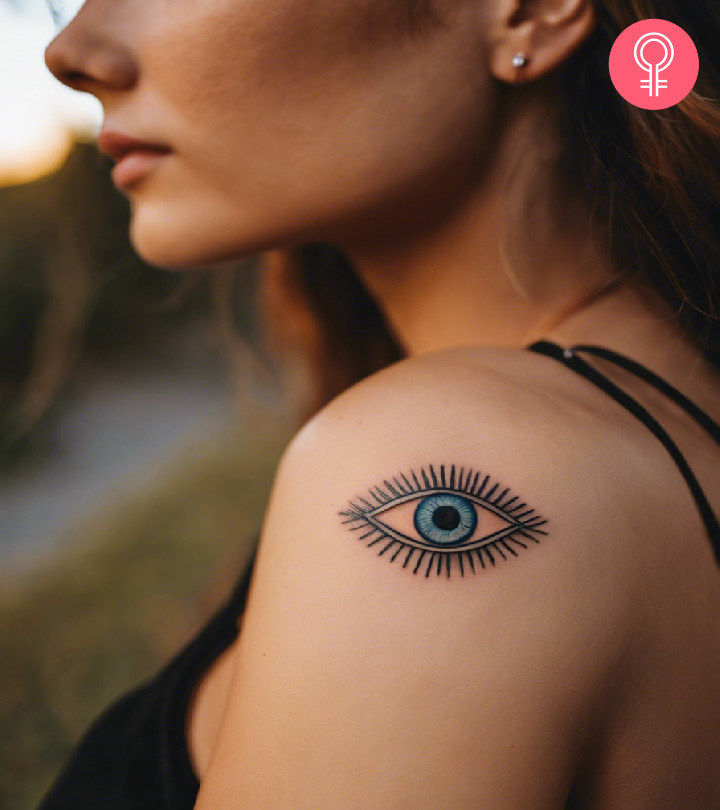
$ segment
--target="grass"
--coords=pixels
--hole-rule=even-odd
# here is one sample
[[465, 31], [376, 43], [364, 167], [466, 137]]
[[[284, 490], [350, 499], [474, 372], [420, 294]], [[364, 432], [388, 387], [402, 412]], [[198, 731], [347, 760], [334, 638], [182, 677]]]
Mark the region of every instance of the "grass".
[[0, 799], [0, 810], [32, 810], [37, 804], [86, 727], [116, 697], [159, 669], [202, 625], [227, 595], [242, 570], [260, 527], [276, 464], [294, 429], [282, 420], [259, 430], [237, 426], [198, 447], [191, 457], [178, 458], [140, 494], [107, 508], [83, 524], [58, 554], [16, 580], [3, 582], [0, 603]]

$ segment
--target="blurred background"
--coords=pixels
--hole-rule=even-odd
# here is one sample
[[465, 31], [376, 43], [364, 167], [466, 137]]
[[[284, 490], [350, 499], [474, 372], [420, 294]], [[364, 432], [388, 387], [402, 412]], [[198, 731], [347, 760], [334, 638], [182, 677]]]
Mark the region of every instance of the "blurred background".
[[117, 695], [155, 673], [230, 594], [257, 537], [277, 460], [295, 428], [299, 379], [292, 367], [264, 354], [256, 300], [259, 272], [257, 259], [232, 266], [178, 272], [146, 265], [133, 252], [127, 238], [128, 207], [109, 180], [110, 162], [92, 145], [102, 117], [96, 100], [61, 87], [44, 67], [43, 48], [80, 6], [80, 0], [45, 5], [44, 0], [0, 0], [0, 729], [0, 810], [34, 809], [84, 729]]

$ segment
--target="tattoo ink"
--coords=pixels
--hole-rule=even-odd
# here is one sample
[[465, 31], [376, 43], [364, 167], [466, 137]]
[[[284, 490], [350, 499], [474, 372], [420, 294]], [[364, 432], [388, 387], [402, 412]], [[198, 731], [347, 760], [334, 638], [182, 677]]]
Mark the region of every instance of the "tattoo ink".
[[367, 497], [359, 497], [349, 502], [348, 508], [337, 512], [351, 531], [361, 531], [357, 537], [391, 562], [399, 561], [402, 568], [409, 568], [417, 575], [450, 577], [454, 571], [461, 576], [490, 568], [515, 556], [531, 543], [539, 544], [539, 536], [548, 534], [542, 527], [548, 522], [498, 483], [491, 482], [489, 476], [463, 467], [456, 473], [456, 465], [451, 465], [448, 476], [445, 465], [440, 465], [438, 472], [431, 464], [420, 468], [419, 477], [414, 470], [383, 480], [383, 486], [370, 487]]

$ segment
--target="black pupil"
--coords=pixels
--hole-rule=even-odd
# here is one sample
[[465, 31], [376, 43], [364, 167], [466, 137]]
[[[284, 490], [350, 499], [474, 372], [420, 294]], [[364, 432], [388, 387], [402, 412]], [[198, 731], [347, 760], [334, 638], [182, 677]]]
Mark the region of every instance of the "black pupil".
[[455, 507], [445, 505], [435, 509], [432, 515], [432, 520], [436, 527], [445, 530], [450, 530], [454, 529], [459, 525], [460, 519], [460, 515], [458, 511]]

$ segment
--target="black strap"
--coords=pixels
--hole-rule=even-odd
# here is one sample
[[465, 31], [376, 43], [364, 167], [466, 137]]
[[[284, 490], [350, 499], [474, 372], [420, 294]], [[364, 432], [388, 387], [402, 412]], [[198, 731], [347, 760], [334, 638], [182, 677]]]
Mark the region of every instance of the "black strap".
[[720, 444], [720, 424], [714, 420], [691, 400], [676, 388], [648, 368], [625, 356], [614, 351], [598, 346], [581, 344], [572, 347], [573, 352], [580, 351], [593, 354], [609, 361], [633, 373], [659, 390], [678, 404], [708, 432], [716, 443]]
[[669, 435], [651, 414], [638, 402], [604, 375], [577, 355], [576, 350], [591, 351], [595, 353], [603, 352], [603, 356], [636, 373], [649, 383], [657, 386], [661, 391], [674, 399], [705, 427], [717, 441], [720, 434], [720, 426], [682, 394], [648, 369], [621, 355], [599, 347], [578, 346], [566, 349], [550, 341], [540, 340], [528, 346], [529, 350], [554, 358], [587, 379], [608, 394], [650, 429], [667, 450], [683, 475], [698, 506], [702, 518], [706, 526], [716, 562], [720, 568], [720, 525], [703, 491], [685, 458]]

